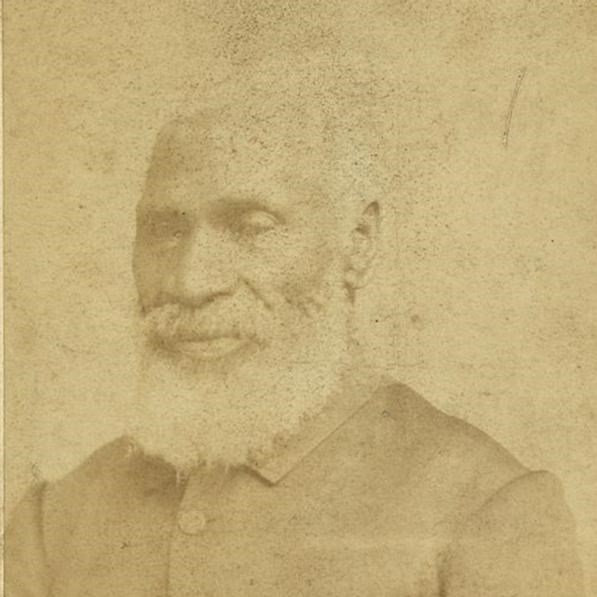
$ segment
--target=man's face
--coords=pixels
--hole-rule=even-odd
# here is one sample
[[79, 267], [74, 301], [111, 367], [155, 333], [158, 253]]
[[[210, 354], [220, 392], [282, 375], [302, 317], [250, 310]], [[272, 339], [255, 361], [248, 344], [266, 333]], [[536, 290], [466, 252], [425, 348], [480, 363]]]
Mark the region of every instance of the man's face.
[[[341, 250], [336, 211], [316, 182], [296, 171], [298, 166], [274, 135], [266, 135], [266, 143], [250, 133], [239, 133], [224, 125], [200, 118], [171, 124], [156, 151], [145, 194], [138, 207], [134, 268], [141, 306], [144, 312], [169, 304], [195, 309], [197, 313], [212, 311], [222, 317], [220, 322], [198, 323], [193, 333], [155, 335], [154, 341], [165, 350], [186, 355], [200, 363], [224, 361], [246, 354], [268, 339], [251, 337], [253, 308], [275, 309], [279, 300], [294, 304], [308, 303], [314, 291], [318, 291], [329, 269], [338, 264]], [[248, 309], [234, 313], [226, 310], [238, 307], [242, 301]], [[288, 332], [297, 323], [288, 321]]]
[[[292, 431], [303, 418], [320, 410], [337, 381], [347, 342], [348, 303], [344, 289], [341, 228], [334, 205], [318, 184], [315, 165], [324, 166], [300, 147], [290, 148], [283, 127], [271, 130], [219, 120], [217, 113], [173, 122], [162, 132], [155, 149], [144, 195], [138, 206], [134, 269], [144, 323], [141, 424], [137, 432], [148, 449], [185, 468], [198, 457], [242, 463], [250, 453], [266, 449], [279, 433]], [[220, 436], [208, 437], [216, 422]], [[152, 446], [155, 437], [166, 438]]]

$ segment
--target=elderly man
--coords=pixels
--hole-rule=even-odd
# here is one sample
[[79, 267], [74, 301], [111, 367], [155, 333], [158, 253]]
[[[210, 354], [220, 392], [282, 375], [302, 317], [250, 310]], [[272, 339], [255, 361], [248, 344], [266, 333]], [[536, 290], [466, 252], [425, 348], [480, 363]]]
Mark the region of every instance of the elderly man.
[[140, 306], [140, 376], [127, 437], [103, 447], [64, 479], [36, 487], [20, 505], [6, 539], [8, 596], [299, 596], [570, 596], [582, 595], [572, 522], [559, 483], [550, 473], [529, 471], [495, 441], [460, 420], [444, 415], [408, 388], [377, 373], [364, 363], [352, 330], [353, 312], [375, 256], [382, 209], [393, 183], [375, 148], [375, 130], [360, 99], [339, 92], [308, 60], [283, 76], [276, 60], [253, 70], [246, 80], [215, 90], [193, 113], [177, 115], [158, 135], [138, 211], [133, 265]]

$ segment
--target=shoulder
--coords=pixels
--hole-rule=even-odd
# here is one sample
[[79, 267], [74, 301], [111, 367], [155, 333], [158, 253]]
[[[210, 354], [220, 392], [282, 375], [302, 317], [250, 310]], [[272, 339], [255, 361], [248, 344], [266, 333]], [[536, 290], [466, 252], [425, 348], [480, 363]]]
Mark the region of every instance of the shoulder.
[[92, 494], [96, 491], [98, 482], [105, 483], [107, 479], [116, 477], [108, 471], [118, 469], [126, 461], [127, 443], [123, 440], [118, 440], [102, 447], [77, 468], [63, 478], [54, 482], [40, 481], [27, 492], [11, 515], [6, 534], [6, 555], [10, 563], [10, 572], [7, 576], [8, 586], [12, 587], [14, 592], [30, 594], [46, 594], [49, 581], [49, 572], [54, 557], [60, 557], [68, 548], [79, 518]]
[[41, 506], [42, 512], [43, 532], [48, 553], [59, 553], [62, 546], [68, 545], [72, 538], [73, 532], [81, 523], [100, 512], [118, 512], [134, 501], [136, 497], [161, 484], [170, 482], [175, 473], [162, 463], [144, 457], [127, 438], [120, 438], [103, 446], [97, 450], [79, 466], [61, 479], [44, 485]]
[[14, 513], [11, 517], [13, 521], [19, 518], [22, 512], [36, 513], [37, 523], [44, 523], [47, 513], [51, 514], [53, 509], [66, 509], [72, 512], [76, 512], [80, 510], [89, 493], [97, 482], [103, 482], [115, 476], [115, 472], [124, 466], [130, 453], [129, 447], [130, 443], [122, 437], [99, 448], [78, 466], [62, 478], [51, 480], [42, 479], [37, 481], [30, 487], [16, 507]]
[[173, 480], [176, 476], [173, 468], [156, 458], [145, 456], [129, 438], [121, 437], [99, 448], [77, 467], [63, 478], [51, 483], [46, 483], [44, 493], [45, 510], [55, 507], [67, 508], [76, 511], [93, 494], [99, 493], [107, 497], [115, 491], [122, 495], [131, 492], [136, 493], [153, 488]]
[[85, 500], [88, 493], [98, 483], [103, 483], [118, 476], [129, 460], [132, 453], [132, 444], [125, 438], [119, 438], [102, 446], [94, 452], [79, 465], [62, 478], [45, 483], [44, 496], [44, 502], [48, 505], [59, 504], [67, 504], [72, 508], [76, 508], [81, 501]]
[[64, 477], [44, 484], [43, 497], [43, 518], [45, 525], [50, 527], [65, 526], [76, 526], [77, 514], [82, 512], [91, 496], [101, 490], [101, 486], [114, 482], [120, 477], [130, 455], [130, 443], [123, 438], [119, 438], [99, 448], [79, 465]]
[[408, 386], [398, 383], [389, 383], [380, 387], [368, 406], [372, 415], [378, 415], [394, 438], [393, 445], [402, 452], [406, 450], [410, 458], [419, 463], [426, 462], [430, 465], [434, 460], [439, 459], [454, 472], [466, 469], [492, 469], [512, 478], [528, 471], [505, 447], [481, 430], [463, 420], [444, 413]]
[[405, 484], [433, 502], [433, 496], [441, 507], [453, 508], [452, 516], [457, 517], [478, 507], [492, 494], [515, 479], [529, 472], [508, 450], [481, 430], [457, 418], [445, 414], [407, 386], [392, 382], [382, 386], [364, 408], [362, 415], [365, 421], [358, 433], [368, 437], [364, 441], [371, 446], [370, 465], [381, 475], [393, 477], [397, 486]]
[[441, 565], [445, 594], [450, 596], [487, 595], [547, 595], [551, 596], [582, 595], [582, 576], [577, 556], [574, 520], [566, 503], [561, 482], [547, 471], [531, 471], [520, 463], [507, 449], [476, 427], [440, 411], [411, 389], [398, 383], [391, 383], [382, 387], [367, 404], [363, 412], [367, 442], [373, 447], [367, 463], [379, 476], [393, 479], [387, 501], [395, 511], [398, 519], [408, 512], [419, 528], [427, 524], [443, 530], [446, 542]]
[[493, 494], [459, 526], [442, 557], [441, 576], [446, 595], [461, 596], [475, 594], [492, 595], [542, 595], [548, 597], [580, 596], [584, 594], [581, 566], [578, 556], [575, 523], [566, 502], [561, 484], [555, 476], [545, 471], [537, 471], [528, 473], [511, 481]]

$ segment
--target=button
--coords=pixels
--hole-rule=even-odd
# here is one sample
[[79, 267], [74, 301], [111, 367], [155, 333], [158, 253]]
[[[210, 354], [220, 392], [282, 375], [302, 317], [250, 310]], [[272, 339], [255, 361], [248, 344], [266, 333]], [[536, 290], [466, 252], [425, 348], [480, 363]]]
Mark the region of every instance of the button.
[[207, 518], [203, 511], [196, 509], [188, 509], [190, 510], [179, 511], [177, 518], [177, 523], [180, 530], [184, 533], [190, 535], [195, 535], [201, 533], [207, 527]]

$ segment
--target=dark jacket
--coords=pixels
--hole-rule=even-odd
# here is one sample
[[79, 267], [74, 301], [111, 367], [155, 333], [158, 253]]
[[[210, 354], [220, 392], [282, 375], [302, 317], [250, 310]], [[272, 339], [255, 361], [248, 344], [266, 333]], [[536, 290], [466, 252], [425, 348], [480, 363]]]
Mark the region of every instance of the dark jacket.
[[160, 460], [143, 457], [125, 438], [106, 446], [61, 481], [36, 487], [19, 506], [6, 535], [7, 596], [103, 597], [114, 596], [267, 596], [542, 597], [572, 597], [583, 595], [572, 520], [556, 478], [547, 472], [529, 472], [498, 444], [471, 425], [443, 414], [402, 384], [382, 386], [373, 396], [350, 399], [345, 405], [316, 419], [295, 442], [282, 447], [277, 457], [239, 470], [199, 469], [185, 482]]

